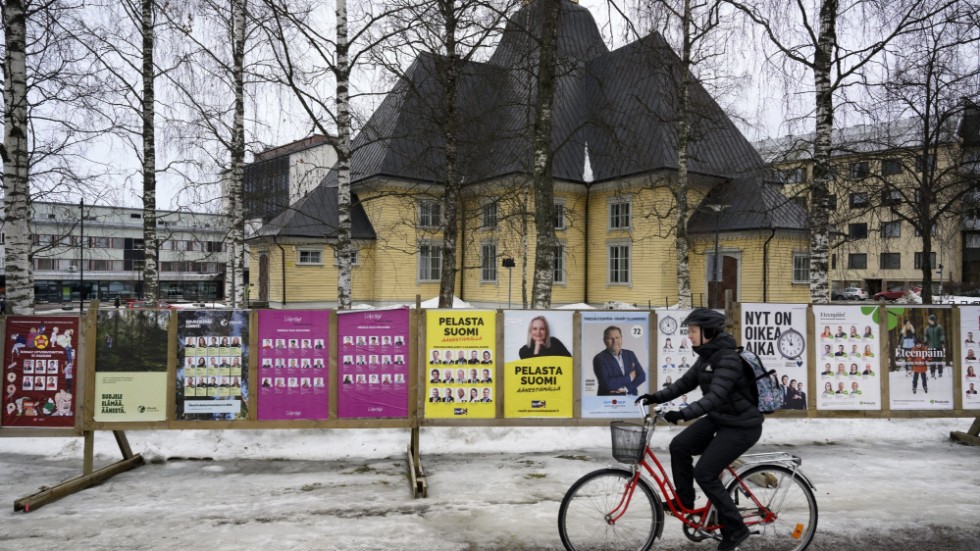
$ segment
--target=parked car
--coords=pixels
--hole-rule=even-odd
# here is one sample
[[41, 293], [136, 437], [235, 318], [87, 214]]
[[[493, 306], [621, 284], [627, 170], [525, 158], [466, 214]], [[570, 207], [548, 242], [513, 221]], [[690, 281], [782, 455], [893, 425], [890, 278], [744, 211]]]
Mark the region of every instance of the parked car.
[[150, 302], [152, 301], [134, 300], [127, 301], [126, 307], [132, 309], [172, 309], [173, 305], [162, 301]]
[[894, 288], [876, 293], [873, 298], [878, 301], [894, 301], [903, 297], [908, 290], [917, 293], [917, 294], [921, 292], [921, 287], [911, 287], [910, 289], [906, 289], [899, 287]]
[[868, 294], [864, 289], [857, 287], [847, 287], [835, 291], [832, 296], [833, 300], [865, 300], [869, 298]]

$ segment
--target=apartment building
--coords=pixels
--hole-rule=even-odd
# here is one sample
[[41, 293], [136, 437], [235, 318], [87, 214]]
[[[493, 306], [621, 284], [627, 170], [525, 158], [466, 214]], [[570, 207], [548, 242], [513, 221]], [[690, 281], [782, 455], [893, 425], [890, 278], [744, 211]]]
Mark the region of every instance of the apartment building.
[[[44, 202], [33, 202], [32, 211], [33, 263], [36, 302], [66, 302], [78, 300], [83, 292], [86, 299], [101, 300], [140, 298], [143, 292], [144, 243], [142, 209]], [[225, 218], [219, 215], [181, 211], [158, 211], [160, 297], [165, 299], [207, 300], [222, 297], [225, 271], [224, 239], [227, 228]]]

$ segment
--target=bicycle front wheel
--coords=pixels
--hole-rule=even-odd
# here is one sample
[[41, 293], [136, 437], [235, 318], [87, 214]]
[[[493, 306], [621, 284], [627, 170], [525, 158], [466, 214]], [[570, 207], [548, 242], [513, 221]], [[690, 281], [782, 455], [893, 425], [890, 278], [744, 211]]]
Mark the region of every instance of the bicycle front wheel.
[[792, 470], [779, 465], [760, 465], [749, 469], [740, 474], [740, 478], [764, 509], [760, 509], [755, 500], [733, 479], [728, 487], [728, 491], [750, 529], [754, 534], [739, 547], [745, 551], [803, 551], [814, 538], [818, 517], [815, 497], [808, 483], [801, 476], [795, 476]]
[[[624, 497], [629, 489], [633, 476], [631, 472], [619, 469], [602, 469], [588, 474], [576, 481], [565, 494], [559, 509], [558, 526], [562, 543], [568, 551], [612, 550], [620, 551], [649, 549], [662, 532], [664, 513], [662, 505], [655, 492], [644, 479], [639, 478], [627, 507], [623, 505]], [[616, 520], [610, 520], [610, 516], [620, 515]]]

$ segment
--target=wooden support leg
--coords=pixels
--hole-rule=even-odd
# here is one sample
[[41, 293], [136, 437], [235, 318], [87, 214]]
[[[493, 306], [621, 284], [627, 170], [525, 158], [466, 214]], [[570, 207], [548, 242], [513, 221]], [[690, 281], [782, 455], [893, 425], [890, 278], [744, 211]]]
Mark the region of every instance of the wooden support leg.
[[407, 461], [412, 492], [414, 498], [423, 497], [427, 497], [427, 483], [421, 463], [419, 447], [419, 427], [412, 427], [411, 441], [408, 447], [407, 454]]
[[83, 436], [84, 440], [83, 449], [83, 475], [88, 475], [92, 474], [94, 465], [94, 431], [84, 431]]
[[119, 430], [114, 430], [113, 433], [121, 452], [124, 459], [130, 459], [134, 455], [128, 442], [128, 440], [124, 432]]
[[949, 434], [951, 438], [962, 443], [975, 446], [980, 446], [980, 415], [974, 420], [968, 432], [953, 431]]

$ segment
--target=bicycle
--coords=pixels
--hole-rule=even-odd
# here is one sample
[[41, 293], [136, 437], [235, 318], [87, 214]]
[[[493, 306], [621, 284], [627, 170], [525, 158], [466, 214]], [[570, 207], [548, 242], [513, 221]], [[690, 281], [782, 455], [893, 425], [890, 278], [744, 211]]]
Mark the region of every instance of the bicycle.
[[[568, 551], [609, 550], [648, 550], [662, 534], [666, 507], [670, 514], [682, 522], [684, 536], [695, 542], [711, 539], [721, 540], [721, 533], [711, 503], [691, 509], [683, 506], [663, 466], [648, 443], [658, 421], [664, 418], [662, 411], [656, 406], [653, 416], [644, 415], [642, 424], [614, 421], [611, 425], [613, 457], [630, 467], [618, 466], [597, 470], [582, 477], [571, 486], [562, 499], [558, 516], [559, 535], [564, 546]], [[764, 551], [802, 551], [809, 545], [815, 534], [818, 516], [813, 484], [799, 468], [802, 460], [792, 454], [777, 452], [744, 455], [723, 473], [726, 488], [738, 507], [752, 535], [739, 548]], [[657, 485], [659, 494], [643, 474], [644, 470]]]

